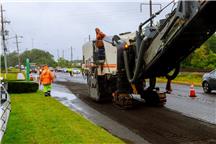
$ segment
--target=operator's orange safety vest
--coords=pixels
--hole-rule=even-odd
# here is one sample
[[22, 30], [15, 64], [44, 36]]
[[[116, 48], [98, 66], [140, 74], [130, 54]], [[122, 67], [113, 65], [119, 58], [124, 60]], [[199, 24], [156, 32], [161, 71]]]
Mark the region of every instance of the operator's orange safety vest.
[[53, 73], [47, 68], [45, 68], [42, 72], [40, 76], [40, 81], [43, 85], [50, 84], [53, 82], [54, 78]]

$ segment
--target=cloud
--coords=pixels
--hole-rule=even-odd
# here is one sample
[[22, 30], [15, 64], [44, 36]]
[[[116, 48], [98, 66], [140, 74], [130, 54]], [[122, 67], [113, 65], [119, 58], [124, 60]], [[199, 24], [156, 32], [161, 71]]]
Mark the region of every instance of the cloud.
[[[46, 2], [40, 2], [36, 1], [32, 2], [19, 2], [13, 2], [9, 0], [10, 2], [3, 3], [4, 8], [6, 11], [5, 13], [7, 18], [11, 21], [11, 24], [7, 27], [10, 31], [10, 35], [12, 36], [16, 34], [24, 36], [20, 45], [21, 50], [30, 49], [32, 48], [32, 38], [33, 40], [34, 47], [49, 51], [57, 58], [57, 49], [59, 49], [60, 53], [64, 50], [65, 52], [65, 58], [70, 59], [70, 47], [73, 46], [74, 52], [74, 58], [82, 59], [82, 46], [87, 39], [90, 34], [91, 38], [95, 38], [95, 27], [99, 27], [108, 35], [112, 35], [117, 34], [128, 31], [136, 31], [140, 23], [146, 20], [149, 16], [149, 11], [148, 7], [143, 7], [143, 13], [140, 12], [140, 2], [91, 2], [86, 2], [82, 1], [76, 2], [72, 1], [68, 2], [50, 2], [46, 0]], [[11, 49], [15, 49], [15, 46], [12, 41], [8, 44]], [[154, 11], [159, 8], [154, 6]]]

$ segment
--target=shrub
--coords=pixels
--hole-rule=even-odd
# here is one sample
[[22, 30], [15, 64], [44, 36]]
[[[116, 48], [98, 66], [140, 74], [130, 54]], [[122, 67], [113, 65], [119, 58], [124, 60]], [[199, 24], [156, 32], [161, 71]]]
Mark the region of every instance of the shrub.
[[19, 80], [21, 81], [7, 81], [8, 85], [8, 93], [27, 93], [36, 92], [38, 90], [39, 86], [40, 85], [36, 82], [28, 81], [23, 81]]

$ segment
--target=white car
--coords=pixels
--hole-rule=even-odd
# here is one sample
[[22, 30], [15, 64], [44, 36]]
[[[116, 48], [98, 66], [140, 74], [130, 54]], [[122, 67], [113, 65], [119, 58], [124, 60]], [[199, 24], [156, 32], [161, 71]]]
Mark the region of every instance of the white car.
[[80, 69], [76, 68], [73, 68], [72, 71], [73, 74], [80, 74], [81, 73]]

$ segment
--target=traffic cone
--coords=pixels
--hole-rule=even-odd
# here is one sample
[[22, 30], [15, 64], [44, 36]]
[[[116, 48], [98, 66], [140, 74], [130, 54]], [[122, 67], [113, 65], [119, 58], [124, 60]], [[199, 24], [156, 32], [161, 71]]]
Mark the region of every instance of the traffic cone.
[[193, 83], [190, 87], [190, 91], [189, 96], [192, 97], [196, 97], [196, 94]]

